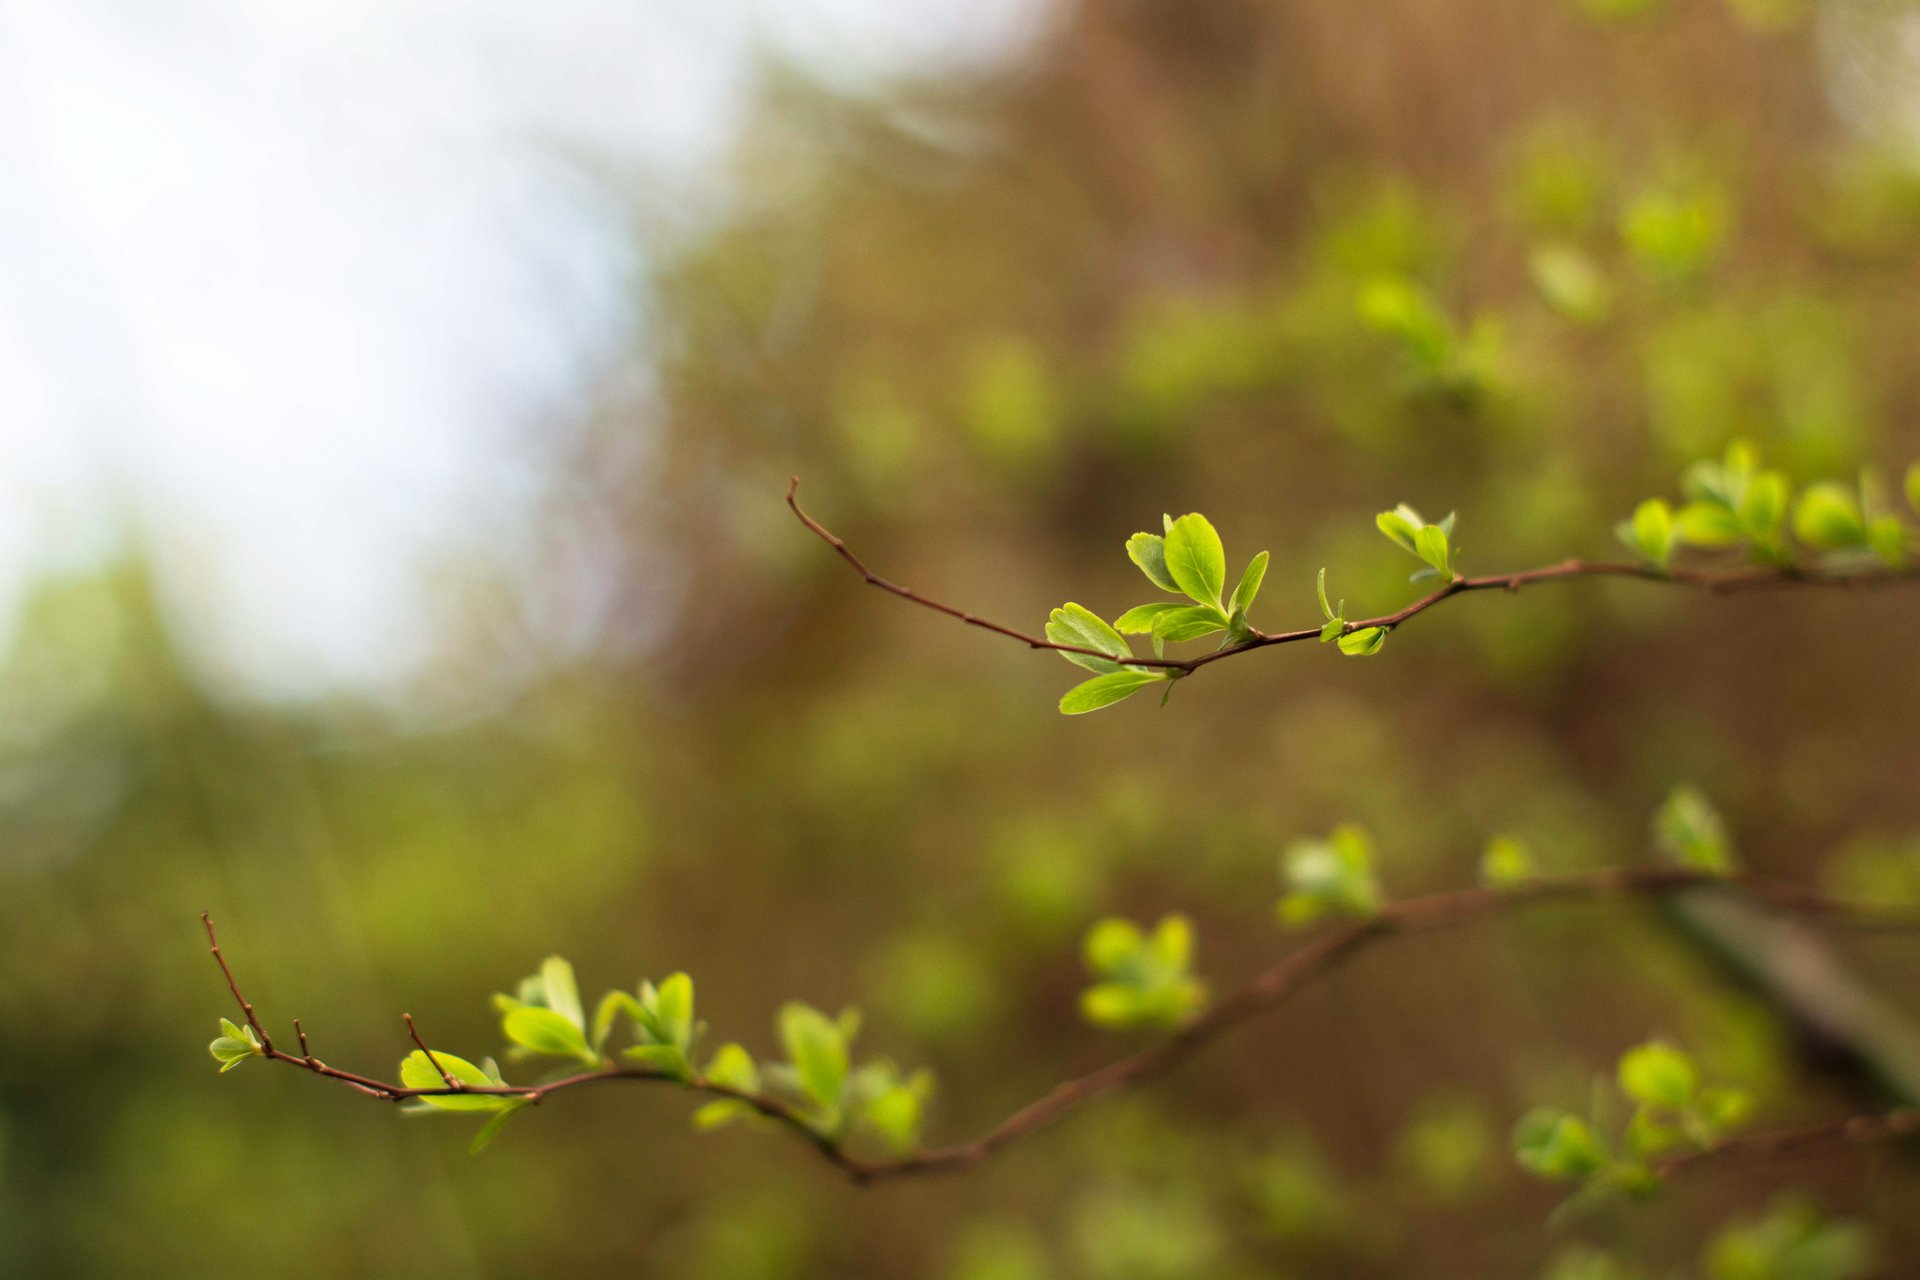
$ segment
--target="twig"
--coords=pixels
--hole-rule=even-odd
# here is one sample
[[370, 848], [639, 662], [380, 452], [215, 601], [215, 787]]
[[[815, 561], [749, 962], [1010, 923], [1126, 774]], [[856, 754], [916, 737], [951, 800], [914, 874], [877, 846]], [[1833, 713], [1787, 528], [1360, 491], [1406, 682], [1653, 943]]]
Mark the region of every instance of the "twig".
[[[396, 1102], [452, 1094], [514, 1098], [536, 1103], [557, 1092], [609, 1081], [677, 1082], [693, 1091], [741, 1102], [763, 1116], [790, 1128], [855, 1183], [968, 1169], [1098, 1097], [1152, 1080], [1175, 1068], [1247, 1020], [1277, 1008], [1306, 986], [1381, 941], [1481, 919], [1549, 901], [1662, 896], [1689, 891], [1738, 893], [1774, 910], [1835, 924], [1873, 928], [1920, 929], [1920, 913], [1886, 911], [1830, 899], [1798, 886], [1758, 876], [1725, 877], [1677, 867], [1604, 870], [1536, 880], [1509, 888], [1472, 888], [1438, 893], [1389, 904], [1373, 917], [1327, 931], [1295, 950], [1162, 1042], [1057, 1086], [970, 1141], [875, 1161], [852, 1154], [780, 1098], [697, 1077], [688, 1082], [648, 1069], [609, 1067], [530, 1086], [461, 1084], [446, 1072], [406, 1019], [414, 1041], [446, 1078], [446, 1087], [418, 1088], [392, 1084], [327, 1066], [307, 1053], [303, 1035], [301, 1056], [285, 1053], [269, 1045], [221, 954], [211, 921], [203, 916], [213, 952], [232, 993], [262, 1040], [262, 1056], [346, 1083], [363, 1093]], [[1920, 1130], [1920, 1111], [1912, 1121], [1868, 1118], [1893, 1133]], [[1758, 1150], [1790, 1139], [1756, 1135], [1738, 1140]]]
[[[1495, 590], [1515, 592], [1533, 584], [1593, 577], [1622, 577], [1690, 587], [1715, 595], [1795, 587], [1831, 587], [1857, 589], [1920, 582], [1920, 568], [1886, 569], [1840, 574], [1814, 572], [1794, 567], [1717, 571], [1683, 567], [1661, 570], [1644, 564], [1569, 559], [1557, 564], [1518, 572], [1472, 577], [1458, 577], [1395, 612], [1346, 622], [1341, 635], [1378, 627], [1389, 631], [1449, 599], [1466, 593]], [[844, 541], [806, 512], [797, 502], [798, 477], [793, 477], [785, 501], [803, 525], [828, 545], [869, 584], [907, 601], [977, 627], [1018, 641], [1033, 649], [1096, 657], [1131, 667], [1158, 669], [1184, 674], [1229, 657], [1270, 646], [1324, 639], [1320, 626], [1271, 633], [1250, 628], [1248, 640], [1192, 658], [1136, 657], [1117, 659], [1111, 653], [1081, 646], [1061, 644], [980, 617], [875, 574], [850, 549]]]

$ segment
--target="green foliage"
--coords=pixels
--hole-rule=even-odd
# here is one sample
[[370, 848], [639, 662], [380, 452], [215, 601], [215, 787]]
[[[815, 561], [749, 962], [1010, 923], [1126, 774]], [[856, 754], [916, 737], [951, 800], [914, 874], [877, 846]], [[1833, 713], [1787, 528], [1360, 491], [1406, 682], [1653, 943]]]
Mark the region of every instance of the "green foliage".
[[1435, 576], [1449, 581], [1456, 577], [1452, 562], [1451, 534], [1455, 523], [1455, 514], [1451, 513], [1438, 523], [1429, 523], [1408, 505], [1402, 504], [1391, 511], [1383, 512], [1376, 517], [1376, 526], [1395, 544], [1425, 562], [1428, 567], [1413, 574], [1414, 582]]
[[1375, 855], [1370, 836], [1360, 827], [1344, 823], [1323, 840], [1298, 840], [1289, 845], [1282, 856], [1281, 872], [1286, 891], [1278, 903], [1278, 914], [1285, 923], [1298, 925], [1329, 915], [1346, 915], [1369, 919], [1379, 913], [1383, 899], [1374, 869]]
[[1630, 201], [1621, 217], [1620, 234], [1630, 255], [1648, 277], [1666, 283], [1689, 282], [1703, 273], [1718, 256], [1729, 229], [1732, 212], [1728, 195], [1721, 187], [1702, 180], [1649, 189]]
[[1165, 1029], [1180, 1025], [1205, 1007], [1207, 985], [1192, 975], [1193, 930], [1188, 918], [1173, 913], [1161, 919], [1150, 935], [1125, 918], [1107, 918], [1096, 923], [1085, 937], [1084, 952], [1086, 966], [1097, 982], [1081, 994], [1082, 1015], [1093, 1025], [1109, 1029]]
[[250, 1026], [242, 1027], [225, 1018], [220, 1018], [222, 1034], [210, 1043], [209, 1052], [220, 1065], [221, 1074], [230, 1071], [251, 1057], [264, 1055], [264, 1046]]
[[1511, 836], [1499, 835], [1489, 841], [1480, 860], [1480, 879], [1483, 884], [1492, 888], [1514, 888], [1538, 877], [1538, 866], [1531, 850], [1523, 841]]
[[1737, 1224], [1720, 1232], [1709, 1245], [1704, 1256], [1704, 1280], [1857, 1280], [1876, 1271], [1875, 1252], [1870, 1234], [1857, 1224], [1826, 1220], [1813, 1205], [1799, 1198], [1787, 1197], [1778, 1202], [1764, 1217], [1750, 1223]]
[[1656, 846], [1676, 865], [1716, 875], [1730, 875], [1738, 868], [1735, 853], [1723, 819], [1699, 788], [1683, 784], [1673, 790], [1655, 813], [1652, 827]]
[[1548, 242], [1535, 247], [1529, 255], [1528, 265], [1534, 283], [1544, 299], [1560, 314], [1581, 324], [1594, 325], [1606, 319], [1613, 306], [1612, 290], [1599, 265], [1582, 249], [1564, 242]]
[[[1710, 553], [1743, 550], [1755, 561], [1792, 571], [1797, 564], [1785, 537], [1789, 526], [1797, 543], [1819, 554], [1823, 567], [1846, 571], [1876, 562], [1895, 571], [1909, 566], [1914, 534], [1884, 495], [1883, 486], [1870, 474], [1855, 486], [1824, 479], [1810, 484], [1796, 496], [1785, 472], [1761, 468], [1753, 446], [1738, 440], [1728, 447], [1722, 461], [1696, 461], [1684, 474], [1681, 485], [1688, 501], [1675, 513], [1660, 498], [1647, 499], [1615, 530], [1619, 539], [1649, 563], [1665, 572], [1676, 549], [1683, 546]], [[1911, 492], [1916, 482], [1910, 470], [1907, 486]]]
[[1675, 523], [1672, 509], [1664, 499], [1652, 498], [1640, 503], [1629, 520], [1616, 526], [1616, 535], [1621, 542], [1655, 567], [1663, 571], [1669, 569], [1675, 538]]
[[[856, 1064], [850, 1049], [862, 1022], [856, 1010], [845, 1010], [835, 1019], [801, 1002], [789, 1002], [780, 1009], [776, 1027], [788, 1061], [767, 1066], [760, 1074], [769, 1085], [792, 1099], [805, 1123], [828, 1139], [840, 1142], [854, 1132], [867, 1132], [893, 1151], [909, 1151], [918, 1141], [925, 1103], [934, 1089], [930, 1072], [902, 1073], [891, 1060], [882, 1058]], [[714, 1061], [733, 1080], [751, 1079], [750, 1062], [743, 1053]], [[708, 1127], [737, 1113], [738, 1108], [715, 1111], [711, 1104], [696, 1115], [696, 1122]]]
[[1584, 1117], [1559, 1108], [1537, 1107], [1516, 1125], [1513, 1141], [1515, 1156], [1523, 1168], [1550, 1180], [1580, 1183], [1587, 1194], [1617, 1191], [1644, 1194], [1658, 1186], [1657, 1160], [1683, 1148], [1706, 1149], [1744, 1121], [1752, 1105], [1747, 1094], [1722, 1086], [1702, 1086], [1697, 1066], [1688, 1055], [1663, 1042], [1651, 1041], [1623, 1053], [1615, 1071], [1616, 1083], [1633, 1110], [1626, 1124], [1611, 1141], [1603, 1137], [1607, 1099], [1601, 1086], [1595, 1086], [1592, 1114]]

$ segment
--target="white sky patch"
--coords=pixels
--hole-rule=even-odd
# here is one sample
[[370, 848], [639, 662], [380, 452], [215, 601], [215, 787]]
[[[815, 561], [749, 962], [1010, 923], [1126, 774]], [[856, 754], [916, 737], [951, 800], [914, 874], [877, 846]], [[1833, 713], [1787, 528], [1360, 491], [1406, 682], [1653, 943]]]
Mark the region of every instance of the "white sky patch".
[[425, 566], [452, 551], [510, 562], [544, 485], [528, 430], [564, 421], [598, 362], [633, 348], [635, 246], [621, 197], [599, 177], [643, 173], [664, 198], [709, 182], [749, 103], [755, 48], [771, 40], [854, 76], [999, 57], [1031, 31], [1032, 0], [959, 4], [866, 0], [268, 0], [27, 0], [0, 13], [0, 619], [34, 575], [108, 552], [121, 521], [136, 519], [175, 607], [208, 657], [260, 692], [303, 693], [341, 683], [386, 685], [429, 656], [435, 641], [419, 590]]

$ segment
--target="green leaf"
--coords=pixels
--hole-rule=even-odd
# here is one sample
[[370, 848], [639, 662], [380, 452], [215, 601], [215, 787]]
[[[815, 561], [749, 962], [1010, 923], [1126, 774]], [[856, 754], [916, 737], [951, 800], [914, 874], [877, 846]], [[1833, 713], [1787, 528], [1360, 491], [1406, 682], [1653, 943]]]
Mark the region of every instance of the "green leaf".
[[1631, 519], [1618, 527], [1616, 534], [1624, 544], [1663, 571], [1669, 567], [1675, 534], [1673, 513], [1668, 503], [1662, 499], [1654, 498], [1642, 502], [1637, 506]]
[[1144, 634], [1152, 631], [1156, 619], [1163, 614], [1186, 610], [1192, 607], [1177, 601], [1159, 601], [1138, 606], [1125, 612], [1114, 624], [1115, 630], [1123, 634]]
[[[1326, 620], [1344, 622], [1344, 600], [1342, 600], [1338, 609], [1330, 605], [1326, 590], [1326, 570], [1323, 566], [1319, 571], [1316, 583], [1317, 598]], [[1323, 631], [1323, 639], [1327, 638]]]
[[562, 957], [552, 955], [543, 962], [540, 971], [546, 1007], [570, 1022], [578, 1029], [585, 1031], [585, 1022], [582, 1004], [572, 965]]
[[685, 1050], [691, 1050], [694, 1033], [694, 990], [691, 978], [683, 972], [677, 972], [660, 982], [657, 992], [655, 1012], [663, 1041]]
[[592, 1024], [591, 1041], [596, 1051], [603, 1049], [619, 1013], [624, 1010], [637, 1019], [636, 1003], [631, 995], [622, 991], [614, 990], [606, 993], [597, 1005]]
[[482, 1127], [469, 1144], [469, 1154], [478, 1155], [491, 1144], [509, 1119], [526, 1105], [524, 1101], [506, 1103], [497, 1109], [497, 1113]]
[[630, 1046], [621, 1051], [621, 1056], [625, 1059], [653, 1070], [668, 1078], [683, 1081], [692, 1079], [692, 1066], [679, 1044], [649, 1043]]
[[1734, 1128], [1745, 1122], [1750, 1115], [1754, 1104], [1752, 1096], [1745, 1091], [1734, 1088], [1715, 1086], [1700, 1090], [1697, 1105], [1698, 1112], [1716, 1134]]
[[1517, 1159], [1526, 1168], [1545, 1177], [1561, 1180], [1580, 1180], [1597, 1172], [1607, 1163], [1605, 1154], [1585, 1121], [1569, 1113], [1542, 1107], [1528, 1113], [1515, 1129], [1514, 1146]]
[[1657, 1041], [1640, 1045], [1624, 1054], [1618, 1064], [1618, 1081], [1627, 1095], [1643, 1105], [1662, 1107], [1675, 1112], [1683, 1111], [1692, 1104], [1698, 1084], [1697, 1071], [1688, 1055], [1669, 1045]]
[[1140, 928], [1130, 920], [1115, 917], [1100, 920], [1088, 931], [1083, 948], [1087, 966], [1093, 973], [1103, 975], [1121, 972], [1146, 943]]
[[1684, 785], [1674, 789], [1656, 812], [1653, 825], [1656, 844], [1677, 865], [1716, 875], [1730, 875], [1735, 868], [1734, 851], [1723, 821], [1712, 805], [1697, 788]]
[[1369, 656], [1378, 652], [1383, 645], [1387, 635], [1387, 628], [1377, 626], [1362, 628], [1338, 637], [1337, 644], [1341, 653], [1351, 656]]
[[922, 1122], [923, 1100], [921, 1092], [907, 1083], [887, 1089], [869, 1101], [862, 1111], [862, 1120], [895, 1155], [904, 1155], [916, 1146]]
[[696, 1127], [704, 1130], [717, 1128], [740, 1119], [749, 1119], [757, 1114], [748, 1104], [734, 1099], [720, 1099], [703, 1104], [692, 1114], [692, 1122]]
[[1907, 530], [1898, 517], [1891, 515], [1880, 515], [1870, 521], [1868, 528], [1868, 544], [1878, 559], [1889, 568], [1897, 570], [1905, 568], [1908, 562], [1907, 547]]
[[1154, 621], [1152, 634], [1157, 644], [1174, 643], [1192, 639], [1227, 629], [1230, 620], [1214, 606], [1208, 605], [1183, 606], [1161, 613]]
[[1132, 535], [1126, 545], [1127, 554], [1155, 586], [1169, 592], [1178, 592], [1180, 587], [1167, 568], [1165, 541], [1162, 536], [1142, 532]]
[[1450, 563], [1449, 539], [1447, 533], [1437, 525], [1427, 525], [1416, 531], [1415, 540], [1417, 554], [1430, 565], [1444, 578], [1451, 578], [1453, 574]]
[[1326, 839], [1293, 841], [1282, 854], [1281, 874], [1288, 891], [1279, 904], [1280, 918], [1290, 924], [1303, 924], [1326, 914], [1349, 914], [1364, 918], [1379, 914], [1382, 896], [1374, 870], [1375, 857], [1372, 842], [1365, 830], [1352, 824], [1342, 824]]
[[1124, 699], [1143, 687], [1167, 679], [1160, 673], [1127, 669], [1097, 676], [1070, 689], [1060, 698], [1059, 709], [1065, 715], [1077, 715], [1093, 711]]
[[1686, 504], [1677, 514], [1676, 523], [1679, 539], [1688, 545], [1706, 548], [1717, 548], [1737, 545], [1747, 539], [1745, 527], [1732, 509], [1716, 502], [1698, 501]]
[[1379, 513], [1376, 518], [1376, 526], [1391, 540], [1410, 554], [1420, 555], [1416, 540], [1418, 532], [1425, 522], [1410, 508], [1403, 504], [1392, 511]]
[[1263, 550], [1255, 555], [1249, 563], [1232, 595], [1226, 612], [1230, 614], [1250, 609], [1264, 580], [1269, 561], [1269, 553]]
[[[483, 1088], [495, 1086], [497, 1082], [478, 1066], [460, 1057], [438, 1050], [433, 1051], [431, 1058], [424, 1051], [416, 1050], [404, 1058], [400, 1066], [400, 1082], [408, 1089], [445, 1089], [447, 1085], [443, 1070], [461, 1085]], [[419, 1100], [435, 1108], [451, 1111], [495, 1111], [514, 1104], [516, 1100], [497, 1096], [470, 1096], [456, 1093], [423, 1097]]]
[[529, 1005], [510, 1011], [502, 1021], [503, 1032], [510, 1041], [535, 1053], [597, 1062], [598, 1058], [578, 1025], [553, 1009]]
[[222, 1074], [233, 1069], [249, 1058], [264, 1054], [264, 1047], [250, 1026], [240, 1027], [227, 1018], [222, 1017], [219, 1022], [223, 1034], [210, 1043], [209, 1052], [221, 1065], [220, 1070]]
[[1513, 836], [1495, 836], [1487, 845], [1480, 863], [1481, 882], [1492, 888], [1513, 888], [1537, 876], [1538, 870], [1531, 850], [1522, 842]]
[[1809, 486], [1795, 506], [1793, 524], [1795, 536], [1806, 545], [1826, 550], [1857, 546], [1866, 542], [1867, 532], [1856, 496], [1846, 486], [1828, 481]]
[[1771, 540], [1784, 522], [1789, 505], [1790, 485], [1786, 476], [1777, 470], [1755, 474], [1749, 482], [1739, 506], [1739, 517], [1746, 529], [1758, 539]]
[[758, 1092], [761, 1086], [759, 1071], [751, 1055], [740, 1044], [729, 1042], [720, 1047], [709, 1062], [704, 1074], [707, 1081], [748, 1092]]
[[779, 1028], [782, 1041], [807, 1094], [823, 1106], [836, 1107], [848, 1070], [848, 1047], [840, 1027], [813, 1007], [790, 1001], [779, 1012]]
[[1165, 538], [1166, 566], [1178, 588], [1196, 602], [1220, 606], [1225, 577], [1224, 551], [1219, 535], [1205, 517], [1196, 512], [1174, 519]]
[[1185, 972], [1190, 965], [1193, 949], [1193, 928], [1190, 920], [1183, 915], [1169, 914], [1159, 922], [1149, 944], [1152, 957], [1157, 966], [1169, 972]]
[[1080, 653], [1061, 653], [1067, 660], [1092, 671], [1106, 673], [1117, 670], [1119, 663], [1133, 656], [1127, 642], [1100, 617], [1077, 603], [1070, 602], [1052, 611], [1046, 630], [1047, 638], [1054, 643], [1095, 650], [1112, 656], [1113, 660]]
[[1321, 643], [1334, 642], [1341, 638], [1347, 625], [1345, 618], [1335, 617], [1327, 621], [1320, 630], [1319, 636]]
[[1550, 305], [1561, 314], [1582, 324], [1594, 324], [1605, 318], [1611, 303], [1611, 295], [1605, 277], [1589, 255], [1573, 246], [1561, 242], [1538, 245], [1529, 256], [1529, 268], [1535, 286]]

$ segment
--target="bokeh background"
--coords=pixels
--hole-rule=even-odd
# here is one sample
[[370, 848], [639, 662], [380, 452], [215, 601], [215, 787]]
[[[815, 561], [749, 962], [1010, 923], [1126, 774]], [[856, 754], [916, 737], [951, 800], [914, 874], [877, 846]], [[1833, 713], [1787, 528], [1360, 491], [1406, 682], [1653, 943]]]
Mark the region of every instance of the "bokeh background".
[[1648, 814], [1681, 781], [1720, 804], [1749, 863], [1864, 896], [1920, 889], [1920, 601], [1896, 593], [1709, 600], [1626, 584], [1578, 584], [1450, 605], [1361, 662], [1309, 645], [1213, 667], [1160, 710], [1148, 698], [1071, 721], [1053, 710], [1074, 669], [868, 591], [784, 510], [786, 478], [883, 573], [1025, 628], [1069, 597], [1112, 617], [1144, 596], [1120, 544], [1165, 511], [1209, 513], [1237, 566], [1261, 546], [1274, 553], [1257, 624], [1314, 624], [1313, 573], [1365, 611], [1405, 602], [1407, 561], [1371, 527], [1380, 508], [1455, 509], [1470, 572], [1609, 553], [1613, 521], [1737, 435], [1804, 479], [1920, 457], [1920, 11], [1901, 0], [1076, 0], [553, 3], [31, 0], [0, 15], [0, 1264], [6, 1276], [940, 1277], [949, 1280], [1537, 1276], [1595, 1246], [1665, 1275], [1787, 1188], [1875, 1235], [1883, 1275], [1920, 1265], [1919, 1177], [1899, 1153], [1839, 1151], [1701, 1173], [1659, 1200], [1546, 1222], [1559, 1194], [1513, 1171], [1505, 1134], [1532, 1103], [1578, 1100], [1625, 1046], [1663, 1034], [1758, 1095], [1769, 1128], [1900, 1101], [1920, 943], [1810, 936], [1824, 979], [1873, 996], [1870, 1034], [1822, 1033], [1730, 943], [1643, 908], [1570, 908], [1384, 948], [1153, 1089], [1097, 1105], [970, 1175], [855, 1191], [778, 1133], [694, 1134], [670, 1089], [589, 1090], [546, 1105], [476, 1159], [459, 1119], [412, 1119], [291, 1070], [215, 1072], [204, 1046], [229, 1008], [196, 919], [208, 908], [273, 1031], [298, 1015], [330, 1061], [385, 1073], [406, 1048], [400, 1011], [475, 1058], [499, 1045], [486, 997], [560, 950], [593, 989], [688, 968], [715, 1033], [770, 1055], [781, 1000], [865, 1009], [864, 1046], [938, 1071], [931, 1137], [960, 1138], [1131, 1042], [1078, 1024], [1079, 937], [1102, 914], [1194, 916], [1204, 973], [1224, 988], [1292, 944], [1272, 917], [1280, 848], [1346, 819], [1374, 830], [1392, 893], [1466, 884], [1489, 836], [1514, 834], [1557, 869], [1646, 859]]

